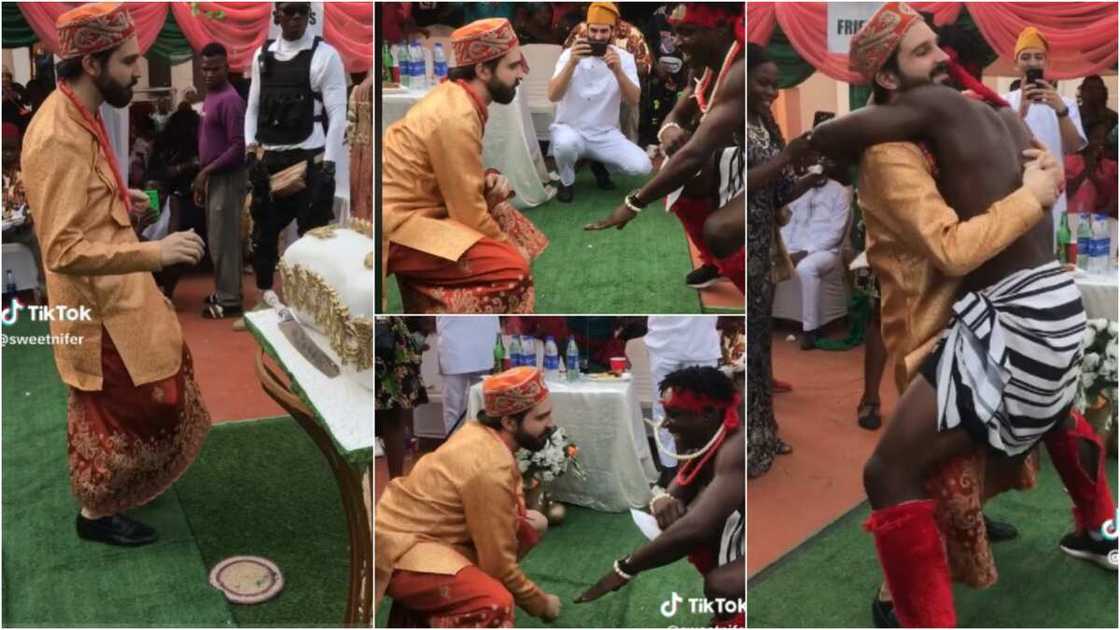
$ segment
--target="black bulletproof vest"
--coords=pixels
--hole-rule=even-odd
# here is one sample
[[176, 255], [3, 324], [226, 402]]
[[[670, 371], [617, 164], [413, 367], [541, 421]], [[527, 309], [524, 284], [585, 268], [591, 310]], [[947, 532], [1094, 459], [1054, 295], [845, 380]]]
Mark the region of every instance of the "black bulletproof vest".
[[312, 48], [300, 51], [294, 58], [284, 62], [278, 60], [269, 48], [274, 40], [267, 40], [258, 61], [261, 84], [256, 139], [263, 144], [278, 145], [292, 145], [301, 143], [311, 135], [316, 122], [323, 122], [326, 131], [325, 116], [315, 116], [314, 100], [322, 101], [322, 95], [312, 90], [310, 80], [310, 69], [313, 56], [320, 42], [321, 37], [315, 37]]

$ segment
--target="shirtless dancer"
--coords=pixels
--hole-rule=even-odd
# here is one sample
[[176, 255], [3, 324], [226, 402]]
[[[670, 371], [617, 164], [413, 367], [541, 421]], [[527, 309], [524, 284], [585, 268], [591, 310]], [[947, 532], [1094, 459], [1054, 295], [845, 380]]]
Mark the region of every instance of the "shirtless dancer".
[[743, 627], [745, 622], [743, 605], [745, 574], [744, 538], [745, 528], [745, 438], [740, 428], [739, 409], [741, 400], [733, 383], [715, 367], [687, 367], [669, 374], [659, 385], [667, 417], [665, 426], [674, 436], [681, 453], [673, 455], [682, 460], [678, 474], [665, 493], [656, 495], [649, 506], [663, 533], [615, 563], [612, 570], [576, 599], [576, 603], [590, 602], [624, 586], [642, 572], [671, 563], [686, 555], [703, 577], [705, 596], [713, 607], [715, 627]]
[[[948, 281], [964, 275], [949, 324], [923, 361], [921, 348], [904, 348], [907, 372], [916, 371], [898, 404], [895, 415], [863, 473], [873, 512], [866, 526], [873, 533], [898, 620], [903, 626], [950, 627], [956, 622], [945, 552], [924, 487], [927, 477], [942, 464], [982, 445], [1011, 458], [1028, 452], [1041, 438], [1073, 499], [1077, 530], [1061, 540], [1065, 552], [1115, 570], [1115, 544], [1101, 537], [1100, 525], [1115, 512], [1103, 469], [1104, 453], [1099, 440], [1083, 420], [1074, 421], [1069, 414], [1079, 376], [1085, 316], [1073, 277], [1054, 260], [1050, 248], [1050, 218], [1036, 202], [1031, 213], [1008, 212], [1009, 204], [1024, 202], [1022, 184], [1044, 166], [1036, 161], [1023, 170], [1019, 155], [1039, 156], [1027, 148], [1032, 137], [1011, 110], [994, 110], [943, 85], [949, 81], [949, 61], [931, 29], [904, 3], [887, 3], [852, 40], [852, 66], [877, 85], [886, 105], [870, 107], [815, 129], [811, 144], [828, 155], [861, 154], [865, 147], [888, 141], [924, 141], [936, 157], [940, 192], [959, 216], [959, 225], [912, 215], [924, 209], [916, 204], [910, 216], [869, 204], [867, 214], [872, 266], [883, 266], [884, 308], [888, 308], [887, 284], [906, 282], [890, 269], [899, 262], [876, 258], [874, 241], [912, 241]], [[882, 178], [893, 166], [877, 146], [862, 157], [861, 189], [872, 193], [886, 185], [905, 186], [907, 181], [889, 182]], [[952, 242], [959, 229], [970, 223], [989, 232], [980, 241], [992, 255], [987, 261]], [[985, 214], [1003, 212], [1002, 223]]]

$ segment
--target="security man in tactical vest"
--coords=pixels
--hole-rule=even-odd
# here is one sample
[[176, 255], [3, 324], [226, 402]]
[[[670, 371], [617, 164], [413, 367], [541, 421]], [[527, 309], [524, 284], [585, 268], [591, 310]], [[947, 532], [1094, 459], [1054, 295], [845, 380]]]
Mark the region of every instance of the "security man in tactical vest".
[[[273, 17], [281, 32], [281, 39], [268, 41], [255, 53], [251, 68], [251, 84], [245, 120], [245, 137], [249, 158], [252, 193], [251, 213], [254, 223], [252, 236], [254, 271], [261, 302], [269, 302], [278, 255], [278, 235], [295, 219], [300, 234], [332, 222], [335, 185], [335, 165], [348, 158], [343, 146], [347, 99], [345, 71], [339, 53], [319, 37], [307, 33], [307, 28], [316, 18], [307, 2], [276, 2]], [[282, 185], [292, 179], [271, 177], [301, 163], [306, 163], [305, 186]], [[258, 148], [264, 151], [257, 159]]]

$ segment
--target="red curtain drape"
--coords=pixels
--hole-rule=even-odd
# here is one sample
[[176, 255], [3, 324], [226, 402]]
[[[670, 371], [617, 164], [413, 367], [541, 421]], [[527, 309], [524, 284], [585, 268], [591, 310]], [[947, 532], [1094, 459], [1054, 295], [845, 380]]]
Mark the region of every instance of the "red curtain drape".
[[[991, 47], [1002, 56], [1011, 57], [1019, 32], [1028, 25], [1036, 26], [1048, 37], [1051, 45], [1051, 62], [1048, 74], [1057, 79], [1073, 78], [1101, 72], [1113, 68], [1117, 61], [1117, 2], [994, 3], [969, 3], [968, 11]], [[837, 80], [852, 82], [858, 78], [848, 70], [847, 54], [828, 53], [826, 31], [827, 3], [798, 3], [752, 3], [748, 5], [748, 40], [762, 44], [768, 43], [776, 24], [780, 26], [799, 55], [820, 71]], [[953, 23], [959, 17], [963, 3], [935, 2], [915, 2], [911, 5], [921, 11], [932, 13], [937, 24]]]
[[[135, 22], [141, 51], [146, 52], [156, 39], [166, 20], [169, 5], [179, 27], [193, 49], [197, 51], [210, 42], [220, 42], [227, 48], [231, 69], [241, 72], [247, 70], [253, 54], [266, 40], [272, 18], [272, 2], [129, 2], [127, 7]], [[371, 3], [324, 2], [323, 30], [324, 39], [338, 50], [348, 72], [367, 72], [372, 65], [373, 7]], [[53, 52], [57, 50], [56, 20], [61, 14], [84, 3], [76, 2], [53, 3], [37, 2], [20, 2], [19, 7], [27, 21], [46, 47]]]
[[325, 19], [324, 26], [324, 39], [338, 50], [343, 60], [347, 72], [368, 72], [372, 66], [373, 52], [373, 4], [369, 2], [350, 3], [346, 2], [332, 2], [324, 4]]
[[[58, 52], [58, 41], [56, 25], [57, 18], [67, 11], [86, 3], [78, 2], [48, 3], [43, 2], [20, 2], [18, 5], [25, 18], [38, 37], [45, 48], [52, 52]], [[138, 42], [142, 53], [147, 51], [155, 41], [166, 20], [168, 3], [159, 2], [134, 2], [126, 5], [136, 25]]]
[[272, 4], [263, 2], [201, 2], [195, 3], [178, 2], [170, 4], [177, 23], [193, 49], [197, 51], [210, 42], [221, 42], [226, 48], [231, 69], [238, 72], [244, 72], [248, 70], [253, 54], [266, 40], [272, 17]]

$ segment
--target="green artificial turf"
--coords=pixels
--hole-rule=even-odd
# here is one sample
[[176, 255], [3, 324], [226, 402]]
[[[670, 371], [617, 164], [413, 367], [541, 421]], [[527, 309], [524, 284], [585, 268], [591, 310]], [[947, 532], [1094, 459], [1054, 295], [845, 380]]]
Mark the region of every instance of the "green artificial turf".
[[[335, 480], [314, 445], [290, 419], [226, 424], [213, 428], [198, 460], [169, 492], [130, 514], [158, 529], [160, 541], [150, 546], [128, 549], [80, 541], [73, 532], [77, 506], [70, 494], [66, 446], [66, 387], [59, 381], [48, 346], [23, 347], [7, 346], [3, 353], [3, 500], [2, 593], [4, 626], [106, 626], [125, 627], [336, 626], [341, 624], [345, 604], [348, 554], [345, 528]], [[278, 563], [286, 578], [285, 590], [274, 601], [254, 606], [231, 605], [208, 582], [208, 571], [224, 557], [243, 554], [263, 555]], [[7, 335], [46, 334], [46, 325], [22, 322], [4, 330]]]
[[[533, 264], [537, 313], [589, 313], [612, 314], [663, 313], [701, 313], [701, 305], [697, 291], [684, 285], [684, 276], [692, 270], [686, 237], [679, 220], [665, 211], [662, 202], [654, 203], [621, 231], [613, 229], [599, 232], [584, 232], [584, 225], [607, 217], [629, 191], [642, 185], [648, 178], [615, 176], [616, 191], [600, 191], [589, 169], [583, 169], [577, 177], [574, 201], [568, 205], [555, 200], [523, 212], [550, 240], [550, 245]], [[400, 313], [402, 306], [396, 280], [387, 277], [389, 300], [388, 312]]]
[[[628, 513], [604, 513], [568, 505], [566, 522], [560, 526], [551, 528], [521, 564], [526, 574], [544, 590], [558, 595], [562, 602], [561, 616], [553, 623], [548, 624], [517, 609], [516, 627], [565, 627], [572, 628], [605, 627], [635, 628], [642, 627], [705, 627], [712, 615], [691, 612], [687, 607], [689, 598], [702, 598], [702, 579], [694, 567], [685, 560], [640, 574], [630, 585], [590, 603], [577, 605], [571, 601], [612, 569], [613, 561], [631, 552], [645, 541], [634, 525]], [[661, 605], [672, 597], [674, 591], [686, 601], [671, 619], [660, 614]], [[379, 608], [375, 626], [386, 627], [391, 600], [386, 597]]]
[[[1006, 493], [988, 502], [985, 512], [992, 518], [1017, 525], [1021, 537], [993, 546], [1000, 580], [991, 588], [980, 591], [956, 584], [954, 592], [959, 627], [1117, 627], [1117, 575], [1066, 555], [1056, 545], [1071, 525], [1070, 502], [1053, 467], [1044, 454], [1036, 490]], [[748, 592], [748, 627], [871, 627], [870, 604], [881, 578], [871, 536], [860, 528], [869, 511], [866, 502], [750, 581]], [[1117, 482], [1115, 460], [1109, 460], [1111, 487], [1115, 490]]]

